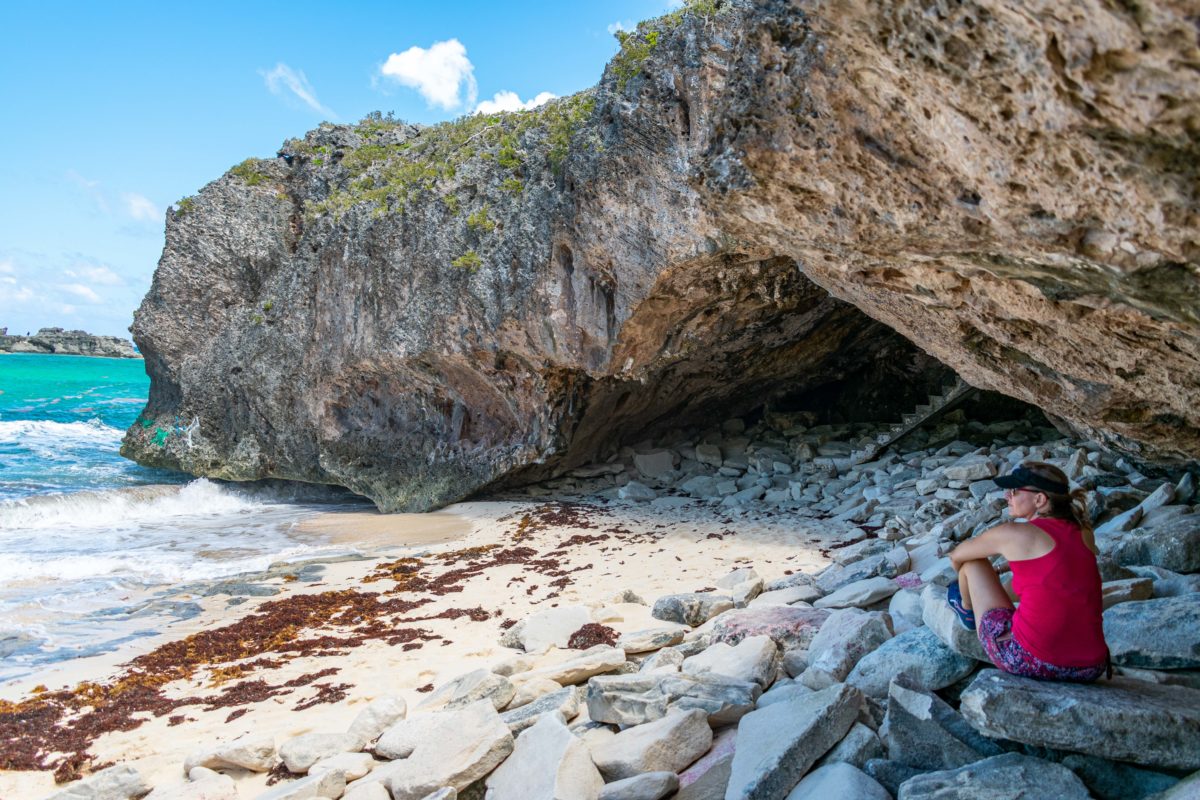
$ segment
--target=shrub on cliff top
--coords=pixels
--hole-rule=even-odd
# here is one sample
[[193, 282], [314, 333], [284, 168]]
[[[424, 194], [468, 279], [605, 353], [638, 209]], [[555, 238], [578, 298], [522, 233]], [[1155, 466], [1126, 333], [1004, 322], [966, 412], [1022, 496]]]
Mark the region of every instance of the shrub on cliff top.
[[257, 186], [269, 180], [269, 176], [263, 171], [262, 167], [265, 162], [263, 160], [254, 158], [249, 158], [230, 169], [230, 173], [240, 178], [249, 186]]

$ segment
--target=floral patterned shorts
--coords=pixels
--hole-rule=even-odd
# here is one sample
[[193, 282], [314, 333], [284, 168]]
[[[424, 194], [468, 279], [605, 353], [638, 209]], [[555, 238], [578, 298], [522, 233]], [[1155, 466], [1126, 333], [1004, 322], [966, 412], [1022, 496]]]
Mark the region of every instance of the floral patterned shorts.
[[1010, 633], [1015, 609], [995, 608], [988, 611], [979, 622], [978, 635], [981, 645], [996, 667], [1008, 673], [1036, 679], [1085, 683], [1093, 682], [1106, 672], [1106, 664], [1088, 667], [1060, 667], [1041, 660], [1026, 650], [1013, 637], [1000, 641], [1000, 637]]

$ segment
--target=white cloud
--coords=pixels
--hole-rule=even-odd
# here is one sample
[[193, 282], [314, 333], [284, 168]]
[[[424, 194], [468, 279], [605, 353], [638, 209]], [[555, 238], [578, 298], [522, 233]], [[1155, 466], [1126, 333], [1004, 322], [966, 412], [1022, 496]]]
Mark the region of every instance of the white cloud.
[[142, 195], [135, 193], [124, 193], [122, 197], [128, 214], [134, 219], [140, 221], [157, 222], [163, 215], [151, 201]]
[[107, 285], [124, 285], [124, 279], [108, 267], [103, 265], [76, 264], [74, 268], [66, 271], [68, 276], [82, 279], [94, 284]]
[[320, 103], [313, 89], [302, 71], [296, 70], [281, 62], [268, 72], [260, 71], [269, 90], [273, 95], [284, 96], [288, 92], [310, 109], [331, 119], [336, 119], [336, 115], [332, 110]]
[[500, 112], [511, 112], [532, 109], [558, 97], [550, 92], [541, 92], [530, 100], [522, 102], [515, 92], [503, 90], [494, 95], [493, 99], [481, 101], [475, 109], [475, 113], [490, 114]]
[[608, 25], [607, 30], [609, 34], [614, 35], [620, 32], [628, 32], [633, 30], [634, 24], [618, 20]]
[[5, 259], [0, 261], [0, 273], [13, 274], [15, 270], [12, 260]]
[[73, 305], [67, 304], [63, 304], [59, 306], [59, 312], [65, 315], [74, 315], [78, 309]]
[[88, 286], [78, 283], [62, 285], [60, 288], [66, 292], [81, 298], [91, 303], [99, 303], [103, 302], [101, 297], [93, 290]]
[[[474, 68], [467, 56], [466, 49], [456, 38], [441, 42], [437, 42], [427, 49], [414, 46], [403, 52], [391, 54], [380, 69], [381, 75], [394, 79], [402, 85], [416, 89], [431, 106], [438, 106], [447, 110], [474, 105], [477, 94], [477, 86], [474, 74]], [[465, 97], [460, 96], [460, 92], [465, 93]]]

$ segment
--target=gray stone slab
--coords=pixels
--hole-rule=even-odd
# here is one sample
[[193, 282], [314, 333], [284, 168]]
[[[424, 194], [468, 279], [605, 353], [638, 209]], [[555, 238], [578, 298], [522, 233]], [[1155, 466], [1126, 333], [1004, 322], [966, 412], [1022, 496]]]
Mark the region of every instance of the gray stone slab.
[[1200, 571], [1200, 514], [1193, 513], [1179, 516], [1151, 527], [1137, 528], [1121, 536], [1110, 548], [1110, 554], [1119, 564], [1126, 565], [1134, 564], [1159, 566], [1176, 572], [1189, 573]]
[[734, 645], [749, 637], [764, 635], [772, 638], [782, 650], [807, 649], [815, 635], [831, 612], [825, 610], [792, 606], [768, 606], [764, 607], [741, 609], [725, 613], [713, 623], [712, 638], [714, 642], [723, 642]]
[[575, 716], [580, 706], [580, 689], [576, 687], [565, 687], [560, 690], [546, 694], [527, 704], [501, 714], [501, 719], [514, 735], [537, 723], [545, 714], [558, 713], [566, 720]]
[[937, 696], [914, 685], [907, 676], [902, 675], [892, 682], [889, 688], [887, 710], [878, 735], [886, 746], [889, 760], [926, 770], [953, 769], [1003, 752], [996, 743], [979, 734], [962, 716]]
[[676, 772], [683, 769], [705, 753], [711, 745], [713, 736], [704, 712], [700, 710], [670, 712], [662, 719], [627, 729], [593, 746], [591, 757], [607, 781], [628, 778], [646, 772], [666, 770]]
[[967, 676], [978, 664], [975, 660], [959, 655], [948, 647], [928, 627], [919, 627], [905, 632], [885, 642], [858, 662], [847, 678], [847, 682], [857, 687], [869, 696], [881, 699], [886, 696], [891, 680], [904, 672], [909, 674], [925, 689], [934, 690], [946, 687]]
[[987, 669], [979, 675], [962, 695], [960, 710], [969, 722], [983, 734], [1030, 744], [1171, 769], [1193, 770], [1200, 768], [1200, 691], [1178, 686], [1160, 685], [1124, 678], [1087, 685], [1037, 681]]
[[1156, 669], [1185, 669], [1200, 668], [1200, 593], [1190, 593], [1177, 596], [1121, 603], [1104, 611], [1104, 634], [1114, 663], [1126, 666]]
[[745, 716], [739, 725], [726, 800], [783, 800], [818, 758], [840, 740], [853, 724], [862, 701], [862, 695], [850, 686], [839, 684], [793, 701], [771, 705]]
[[1053, 798], [1057, 800], [1091, 800], [1086, 787], [1076, 775], [1062, 765], [1014, 753], [1008, 753], [951, 770], [931, 772], [912, 777], [901, 784], [897, 800], [1027, 800], [1031, 798]]

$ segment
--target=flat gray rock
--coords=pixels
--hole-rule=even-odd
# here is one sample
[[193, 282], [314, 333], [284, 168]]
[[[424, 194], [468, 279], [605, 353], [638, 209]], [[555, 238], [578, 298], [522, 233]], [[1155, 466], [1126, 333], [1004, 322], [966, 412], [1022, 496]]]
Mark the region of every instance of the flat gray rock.
[[582, 800], [595, 800], [604, 785], [604, 781], [593, 762], [587, 746], [570, 732], [557, 714], [547, 714], [517, 737], [513, 751], [486, 779], [487, 793], [490, 800], [557, 800], [561, 798], [578, 798]]
[[1110, 548], [1109, 553], [1120, 565], [1152, 565], [1183, 573], [1200, 572], [1200, 514], [1193, 513], [1179, 516], [1150, 527], [1137, 528], [1121, 536]]
[[698, 709], [688, 711], [673, 711], [661, 719], [624, 730], [592, 747], [592, 758], [602, 775], [610, 781], [633, 777], [644, 772], [665, 771], [678, 772], [704, 754], [711, 745], [713, 737], [704, 712]]
[[732, 596], [710, 593], [687, 593], [665, 596], [658, 599], [652, 608], [652, 616], [657, 619], [696, 627], [723, 612], [734, 608]]
[[[481, 700], [465, 708], [418, 715], [398, 723], [383, 734], [374, 748], [381, 757], [400, 760], [387, 765], [386, 779], [394, 800], [419, 800], [434, 790], [447, 786], [460, 790], [488, 774], [513, 751], [513, 736], [489, 700]], [[361, 780], [368, 781], [380, 768]]]
[[293, 773], [306, 773], [312, 765], [321, 760], [342, 753], [353, 752], [361, 747], [358, 737], [349, 734], [307, 733], [290, 739], [279, 746], [279, 755], [289, 771]]
[[885, 698], [892, 679], [903, 673], [912, 676], [922, 688], [933, 690], [944, 688], [967, 676], [978, 664], [975, 660], [957, 654], [943, 643], [934, 632], [923, 626], [905, 632], [885, 642], [878, 648], [862, 658], [847, 677], [847, 682], [872, 697]]
[[1125, 666], [1159, 669], [1200, 669], [1200, 593], [1190, 593], [1177, 596], [1121, 603], [1104, 611], [1104, 633], [1114, 663]]
[[276, 754], [273, 735], [265, 734], [247, 734], [228, 742], [195, 752], [187, 757], [184, 766], [184, 773], [190, 772], [193, 767], [200, 766], [212, 769], [239, 768], [254, 772], [267, 772], [274, 766]]
[[889, 577], [876, 576], [846, 584], [829, 594], [816, 600], [813, 604], [815, 608], [842, 608], [853, 607], [864, 608], [891, 597], [900, 589], [899, 585]]
[[494, 673], [488, 669], [479, 669], [459, 676], [444, 684], [422, 701], [416, 708], [425, 711], [429, 711], [443, 708], [450, 709], [464, 707], [482, 699], [488, 699], [498, 712], [511, 702], [515, 693], [514, 685], [508, 678]]
[[1090, 795], [1081, 780], [1067, 768], [1051, 762], [1015, 753], [1008, 753], [955, 769], [921, 774], [908, 779], [900, 787], [897, 800], [1028, 800], [1032, 798], [1053, 798], [1057, 800], [1090, 800]]
[[646, 773], [604, 785], [597, 800], [660, 800], [677, 791], [679, 786], [679, 778], [674, 772], [665, 771]]
[[779, 667], [779, 651], [773, 640], [766, 636], [755, 636], [746, 638], [732, 646], [723, 642], [716, 642], [702, 652], [685, 660], [681, 666], [681, 673], [694, 676], [709, 674], [744, 682], [755, 682], [765, 689], [773, 683]]
[[817, 768], [804, 777], [787, 796], [787, 800], [831, 800], [836, 797], [857, 800], [892, 800], [891, 794], [875, 780], [859, 769], [845, 762], [837, 762]]
[[777, 703], [755, 711], [743, 718], [739, 724], [726, 800], [782, 800], [818, 758], [842, 738], [854, 722], [863, 698], [858, 691], [843, 683], [790, 702]]
[[764, 635], [770, 637], [783, 650], [806, 650], [819, 629], [830, 614], [828, 610], [790, 606], [767, 606], [763, 607], [741, 609], [727, 612], [712, 624], [712, 641], [735, 645], [749, 637]]
[[589, 682], [586, 696], [589, 718], [595, 721], [628, 726], [643, 724], [663, 717], [672, 709], [686, 710], [704, 709], [712, 726], [731, 724], [753, 710], [761, 692], [759, 684], [715, 675], [685, 675], [674, 673], [637, 673], [630, 675], [597, 676]]
[[621, 635], [617, 642], [618, 647], [627, 653], [641, 653], [659, 650], [665, 647], [676, 645], [682, 641], [688, 628], [680, 626], [665, 626], [656, 628], [635, 631]]
[[799, 679], [801, 683], [813, 689], [821, 689], [844, 680], [861, 658], [881, 645], [893, 636], [883, 615], [854, 609], [838, 609], [829, 615], [812, 641], [808, 649], [808, 667]]
[[1037, 681], [987, 669], [975, 679], [961, 697], [960, 713], [978, 730], [988, 736], [1169, 769], [1194, 770], [1200, 768], [1200, 691], [1178, 686], [1158, 685], [1122, 677], [1089, 685]]
[[937, 696], [914, 685], [907, 675], [900, 675], [889, 687], [887, 710], [878, 735], [887, 748], [887, 756], [890, 760], [925, 770], [953, 769], [1004, 752], [994, 742], [981, 735], [957, 712]]
[[565, 719], [570, 719], [577, 714], [580, 704], [580, 689], [576, 687], [566, 687], [559, 690], [543, 695], [532, 702], [501, 714], [501, 719], [514, 735], [537, 723], [544, 715], [558, 713]]
[[100, 771], [81, 780], [75, 782], [49, 796], [45, 800], [132, 800], [146, 794], [151, 788], [134, 767], [127, 765], [117, 765]]

